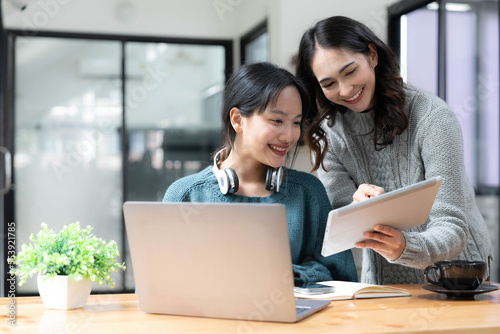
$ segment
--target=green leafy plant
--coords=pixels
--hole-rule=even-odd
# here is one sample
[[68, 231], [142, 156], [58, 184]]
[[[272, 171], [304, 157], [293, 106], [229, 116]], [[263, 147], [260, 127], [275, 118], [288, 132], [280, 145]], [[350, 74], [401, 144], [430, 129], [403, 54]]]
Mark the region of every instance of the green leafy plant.
[[111, 273], [120, 269], [126, 270], [125, 263], [119, 264], [113, 259], [119, 255], [117, 244], [113, 240], [107, 243], [101, 239], [91, 234], [92, 226], [81, 229], [79, 221], [64, 227], [58, 234], [51, 230], [45, 223], [41, 223], [41, 230], [37, 235], [31, 234], [29, 245], [23, 244], [21, 252], [8, 261], [18, 266], [11, 270], [11, 275], [17, 275], [20, 279], [19, 285], [24, 284], [28, 278], [35, 274], [51, 278], [57, 275], [68, 275], [76, 281], [87, 279], [100, 285], [107, 284], [114, 288], [115, 284], [111, 277]]

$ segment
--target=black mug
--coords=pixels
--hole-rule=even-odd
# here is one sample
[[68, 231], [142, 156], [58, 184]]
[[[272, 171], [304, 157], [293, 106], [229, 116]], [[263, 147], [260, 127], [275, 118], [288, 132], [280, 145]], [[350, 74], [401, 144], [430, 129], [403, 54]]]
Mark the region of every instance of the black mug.
[[[436, 285], [440, 285], [449, 290], [473, 290], [477, 289], [484, 279], [487, 266], [486, 262], [482, 261], [454, 260], [450, 260], [448, 261], [438, 261], [433, 265], [427, 267], [424, 272], [425, 277], [428, 282]], [[434, 279], [430, 274], [434, 272]]]

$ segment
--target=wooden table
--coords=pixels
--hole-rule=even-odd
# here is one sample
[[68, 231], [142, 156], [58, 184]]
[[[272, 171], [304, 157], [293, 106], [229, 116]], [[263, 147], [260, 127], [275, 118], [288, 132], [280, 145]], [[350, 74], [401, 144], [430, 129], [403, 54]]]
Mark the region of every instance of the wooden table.
[[91, 295], [84, 308], [66, 311], [46, 309], [39, 297], [23, 297], [14, 299], [17, 306], [14, 326], [9, 325], [8, 308], [11, 298], [0, 298], [1, 318], [0, 333], [72, 333], [76, 334], [89, 333], [223, 333], [299, 333], [303, 334], [322, 333], [500, 333], [500, 290], [484, 294], [476, 295], [475, 300], [450, 300], [444, 295], [422, 289], [420, 285], [398, 285], [412, 292], [412, 297], [383, 298], [375, 299], [333, 301], [328, 308], [300, 322], [293, 324], [274, 323], [147, 314], [138, 309], [136, 294], [127, 294]]

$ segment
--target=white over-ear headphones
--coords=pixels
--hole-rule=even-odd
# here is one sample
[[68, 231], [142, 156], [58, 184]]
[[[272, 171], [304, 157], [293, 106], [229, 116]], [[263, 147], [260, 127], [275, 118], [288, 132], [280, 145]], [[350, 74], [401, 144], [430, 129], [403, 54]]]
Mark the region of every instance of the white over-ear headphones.
[[[221, 192], [225, 195], [229, 193], [233, 193], [237, 192], [239, 185], [239, 181], [236, 172], [231, 168], [227, 168], [221, 171], [218, 167], [219, 155], [224, 149], [219, 150], [214, 157], [214, 162], [212, 168], [212, 170], [217, 179]], [[265, 186], [266, 190], [279, 192], [283, 168], [281, 167], [275, 168], [269, 167], [266, 174], [266, 179]]]
[[219, 170], [218, 166], [219, 154], [226, 148], [222, 148], [224, 149], [219, 150], [214, 157], [214, 162], [212, 168], [213, 172], [217, 179], [221, 192], [225, 195], [228, 193], [235, 193], [238, 189], [239, 185], [239, 181], [235, 171], [231, 168], [227, 168], [223, 170]]
[[265, 189], [271, 191], [276, 190], [276, 192], [279, 192], [281, 183], [282, 173], [283, 168], [281, 166], [277, 168], [270, 167], [269, 166], [266, 174], [266, 178]]

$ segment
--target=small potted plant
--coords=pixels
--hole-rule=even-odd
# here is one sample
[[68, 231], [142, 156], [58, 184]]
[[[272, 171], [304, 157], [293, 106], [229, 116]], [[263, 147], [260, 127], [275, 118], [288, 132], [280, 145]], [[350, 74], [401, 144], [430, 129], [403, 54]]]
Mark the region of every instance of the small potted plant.
[[115, 284], [111, 277], [111, 273], [120, 269], [125, 270], [125, 263], [116, 263], [114, 258], [120, 255], [115, 241], [107, 242], [91, 234], [92, 227], [81, 228], [79, 222], [65, 226], [58, 234], [51, 230], [42, 222], [41, 230], [36, 236], [31, 233], [29, 245], [23, 244], [21, 252], [8, 261], [18, 266], [11, 270], [11, 274], [19, 277], [19, 285], [24, 284], [28, 277], [38, 273], [37, 281], [39, 293], [46, 307], [57, 309], [72, 309], [84, 306], [91, 291], [92, 281], [102, 286], [105, 282], [114, 288]]

